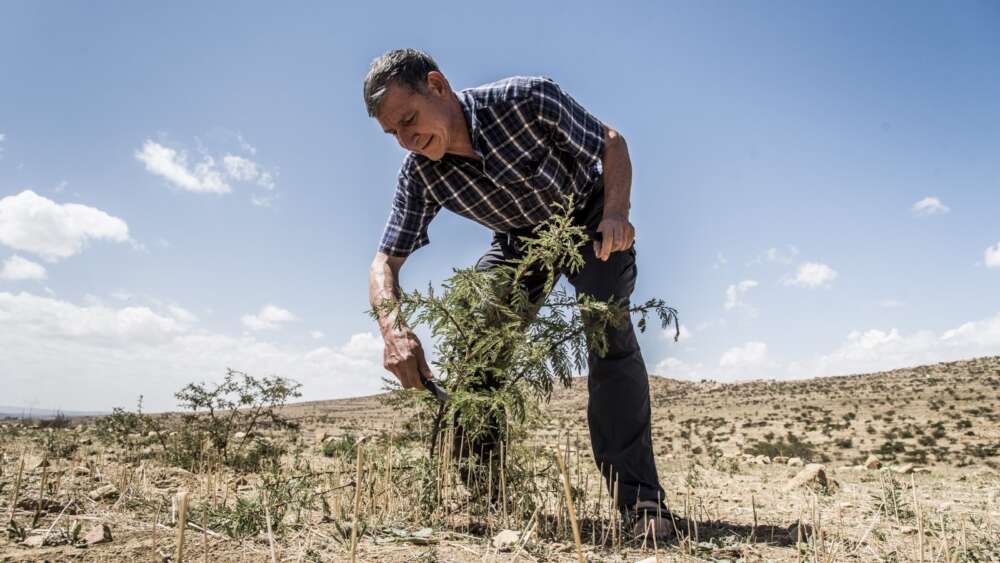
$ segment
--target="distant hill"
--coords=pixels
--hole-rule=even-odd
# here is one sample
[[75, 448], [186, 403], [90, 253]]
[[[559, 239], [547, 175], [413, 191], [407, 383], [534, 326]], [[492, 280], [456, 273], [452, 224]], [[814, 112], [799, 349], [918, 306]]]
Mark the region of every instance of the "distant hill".
[[32, 408], [33, 407], [21, 407], [0, 405], [0, 419], [5, 418], [19, 418], [48, 419], [55, 418], [59, 412], [68, 417], [76, 417], [102, 415], [109, 413], [97, 411], [73, 411]]

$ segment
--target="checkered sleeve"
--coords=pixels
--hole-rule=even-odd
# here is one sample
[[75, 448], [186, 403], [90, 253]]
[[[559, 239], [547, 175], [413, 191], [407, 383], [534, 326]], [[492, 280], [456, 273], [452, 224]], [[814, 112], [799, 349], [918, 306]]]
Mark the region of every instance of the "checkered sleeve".
[[440, 209], [440, 204], [428, 198], [422, 187], [422, 183], [406, 171], [406, 162], [399, 175], [391, 210], [383, 232], [379, 246], [380, 251], [390, 256], [405, 257], [430, 242], [427, 232], [430, 223]]
[[562, 90], [558, 84], [548, 77], [542, 77], [533, 90], [538, 106], [539, 121], [549, 129], [553, 141], [558, 148], [573, 155], [576, 159], [588, 165], [593, 165], [601, 161], [605, 143], [603, 123], [587, 111], [569, 95]]

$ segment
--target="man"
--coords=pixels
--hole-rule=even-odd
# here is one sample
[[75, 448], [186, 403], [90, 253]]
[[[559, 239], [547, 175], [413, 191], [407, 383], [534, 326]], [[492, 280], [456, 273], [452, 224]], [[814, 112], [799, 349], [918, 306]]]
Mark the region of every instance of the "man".
[[[430, 56], [413, 49], [393, 50], [374, 61], [364, 81], [364, 98], [369, 115], [409, 153], [402, 164], [389, 217], [369, 273], [371, 305], [399, 297], [398, 272], [409, 254], [429, 243], [426, 227], [443, 206], [494, 231], [491, 247], [475, 266], [485, 270], [518, 255], [517, 237], [548, 218], [570, 194], [578, 204], [573, 216], [588, 228], [602, 233], [601, 241], [582, 248], [585, 264], [575, 275], [564, 272], [576, 291], [603, 300], [628, 298], [634, 287], [636, 273], [633, 225], [629, 221], [631, 165], [625, 140], [617, 131], [593, 117], [549, 78], [515, 77], [455, 93]], [[624, 328], [608, 327], [608, 352], [603, 358], [589, 352], [588, 418], [595, 461], [605, 469], [605, 482], [610, 488], [616, 476], [622, 512], [640, 534], [652, 527], [660, 538], [674, 532], [662, 501], [666, 497], [658, 481], [652, 450], [648, 377], [632, 324]], [[384, 365], [406, 389], [422, 387], [421, 378], [433, 379], [419, 340], [407, 325], [395, 330], [393, 314], [378, 320], [385, 344]], [[541, 280], [528, 290], [534, 300], [541, 299]]]

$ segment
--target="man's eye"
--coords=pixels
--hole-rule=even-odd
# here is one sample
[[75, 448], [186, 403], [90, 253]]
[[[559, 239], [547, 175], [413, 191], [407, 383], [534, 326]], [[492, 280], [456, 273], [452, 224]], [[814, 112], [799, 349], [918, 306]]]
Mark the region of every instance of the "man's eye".
[[409, 117], [404, 121], [404, 125], [409, 125], [413, 122], [415, 118], [415, 114]]

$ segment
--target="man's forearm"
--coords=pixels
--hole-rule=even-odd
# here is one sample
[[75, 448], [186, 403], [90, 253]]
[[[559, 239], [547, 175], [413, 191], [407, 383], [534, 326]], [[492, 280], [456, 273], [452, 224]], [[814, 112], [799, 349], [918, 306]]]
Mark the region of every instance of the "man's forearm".
[[625, 140], [618, 132], [605, 125], [605, 151], [602, 159], [604, 188], [605, 192], [603, 217], [618, 216], [626, 219], [629, 217], [632, 168]]
[[[372, 264], [370, 268], [369, 299], [373, 309], [380, 306], [388, 299], [397, 304], [387, 315], [384, 310], [380, 310], [378, 321], [381, 333], [384, 335], [393, 329], [399, 312], [398, 302], [400, 297], [400, 289], [398, 284], [397, 273], [387, 261], [376, 259]], [[401, 320], [401, 324], [405, 327], [406, 323]]]

